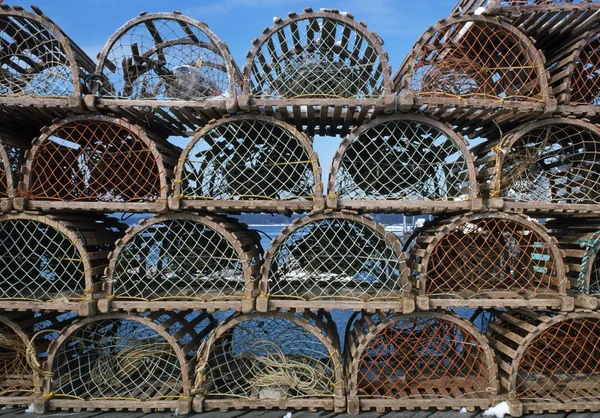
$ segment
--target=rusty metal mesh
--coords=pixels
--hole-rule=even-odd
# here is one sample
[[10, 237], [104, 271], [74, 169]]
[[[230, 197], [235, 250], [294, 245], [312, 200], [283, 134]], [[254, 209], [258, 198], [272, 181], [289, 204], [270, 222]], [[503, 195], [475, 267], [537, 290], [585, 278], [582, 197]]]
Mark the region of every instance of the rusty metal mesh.
[[135, 19], [124, 25], [114, 36], [117, 36], [100, 57], [97, 71], [102, 77], [101, 84], [95, 87], [102, 96], [111, 98], [157, 100], [202, 100], [229, 97], [232, 88], [228, 72], [228, 64], [222, 54], [221, 48], [225, 45], [216, 39], [203, 24], [181, 15], [164, 16], [161, 14], [154, 17], [150, 15]]
[[193, 142], [184, 152], [184, 160], [177, 175], [181, 190], [179, 198], [201, 200], [313, 200], [317, 194], [322, 193], [321, 175], [316, 154], [306, 148], [296, 132], [286, 129], [282, 125], [259, 119], [240, 119], [218, 124], [200, 136], [196, 136]]
[[36, 388], [33, 379], [33, 371], [28, 362], [27, 355], [27, 345], [15, 331], [4, 323], [0, 321], [0, 396], [20, 394], [27, 392], [35, 392]]
[[[198, 221], [179, 219], [153, 223], [141, 230], [129, 240], [118, 253], [112, 277], [112, 293], [115, 297], [146, 300], [185, 299], [213, 300], [245, 297], [246, 281], [252, 274], [244, 269], [255, 270], [257, 264], [261, 262], [262, 250], [258, 236], [239, 225], [239, 231], [232, 231], [234, 239], [239, 239], [238, 243], [232, 243], [219, 231]], [[235, 246], [243, 246], [244, 250]]]
[[572, 104], [587, 104], [596, 105], [600, 104], [600, 69], [598, 64], [600, 59], [600, 34], [595, 34], [584, 46], [581, 50], [574, 64], [574, 68], [571, 81], [571, 92], [569, 102]]
[[341, 199], [441, 200], [459, 200], [468, 199], [476, 193], [476, 186], [469, 176], [469, 167], [462, 150], [454, 139], [438, 128], [423, 122], [406, 120], [392, 120], [371, 127], [353, 138], [344, 151], [335, 178], [335, 191]]
[[[344, 383], [335, 379], [341, 374], [335, 372], [335, 367], [341, 367], [340, 363], [335, 364], [328, 349], [315, 334], [302, 325], [284, 317], [267, 313], [245, 319], [231, 327], [213, 343], [207, 356], [198, 360], [198, 371], [203, 374], [197, 377], [197, 382], [204, 382], [200, 392], [207, 397], [230, 397], [261, 400], [286, 399], [308, 397], [333, 397], [336, 386], [340, 386]], [[314, 321], [308, 321], [305, 316], [304, 322], [315, 326]], [[327, 337], [323, 331], [322, 339]]]
[[410, 89], [420, 96], [483, 99], [495, 99], [517, 101], [534, 101], [543, 100], [544, 93], [541, 86], [538, 73], [544, 68], [531, 57], [525, 35], [518, 35], [497, 24], [490, 22], [462, 20], [447, 24], [436, 31], [426, 43], [419, 45], [410, 77]]
[[[426, 295], [463, 295], [467, 297], [480, 295], [490, 292], [510, 292], [536, 294], [558, 292], [557, 266], [555, 256], [547, 239], [525, 224], [510, 219], [492, 218], [470, 219], [455, 225], [431, 248], [425, 267], [425, 275]], [[418, 262], [423, 261], [414, 251], [413, 258]]]
[[20, 14], [0, 13], [0, 26], [2, 30], [2, 47], [0, 51], [0, 96], [9, 97], [29, 96], [48, 97], [62, 97], [69, 96], [75, 93], [74, 83], [79, 83], [79, 80], [73, 80], [72, 63], [65, 49], [65, 39], [58, 39], [51, 29], [45, 26], [36, 18], [28, 18]]
[[596, 318], [589, 318], [581, 317], [562, 321], [541, 332], [526, 348], [518, 368], [516, 394], [518, 399], [526, 401], [590, 402], [598, 402], [598, 394], [597, 390], [600, 380], [600, 320]]
[[600, 170], [600, 136], [593, 129], [566, 123], [552, 123], [537, 127], [524, 133], [505, 150], [499, 182], [500, 196], [517, 201], [537, 201], [551, 203], [600, 203], [600, 184], [597, 174]]
[[493, 389], [491, 385], [491, 365], [486, 360], [483, 347], [471, 333], [456, 323], [442, 318], [430, 317], [425, 316], [398, 317], [394, 320], [394, 324], [386, 327], [369, 341], [361, 355], [357, 373], [357, 395], [363, 397], [405, 399], [451, 399], [488, 397]]
[[[53, 376], [51, 390], [54, 396], [72, 398], [83, 400], [133, 400], [174, 399], [189, 396], [189, 387], [185, 389], [182, 368], [175, 347], [166, 338], [146, 324], [130, 316], [99, 319], [80, 326], [74, 325], [77, 329], [64, 340], [56, 353], [52, 366]], [[194, 329], [184, 329], [186, 322], [182, 318], [192, 321], [196, 318], [202, 319], [194, 327], [199, 330], [212, 324], [212, 319], [197, 313], [186, 313], [176, 314], [165, 312], [158, 314], [151, 314], [151, 321], [164, 328], [171, 335], [178, 333], [180, 344], [190, 346], [194, 352], [197, 345], [192, 344], [197, 334]], [[185, 352], [188, 361], [193, 354]]]
[[88, 119], [70, 122], [59, 126], [51, 132], [47, 136], [32, 152], [29, 185], [24, 197], [32, 199], [114, 202], [128, 202], [155, 201], [161, 197], [161, 174], [155, 153], [138, 135], [121, 125], [105, 120]]
[[406, 281], [407, 268], [404, 259], [401, 259], [390, 238], [366, 225], [349, 219], [338, 218], [316, 220], [296, 228], [277, 239], [281, 242], [266, 255], [270, 260], [268, 275], [268, 292], [271, 297], [309, 300], [338, 298], [358, 300], [368, 300], [401, 298], [408, 285]]
[[387, 57], [383, 58], [378, 52], [375, 37], [343, 19], [337, 19], [332, 16], [310, 16], [300, 19], [288, 19], [272, 28], [270, 34], [262, 39], [246, 69], [249, 74], [249, 95], [263, 99], [334, 98], [377, 98], [383, 96], [386, 87], [384, 73], [387, 68]]

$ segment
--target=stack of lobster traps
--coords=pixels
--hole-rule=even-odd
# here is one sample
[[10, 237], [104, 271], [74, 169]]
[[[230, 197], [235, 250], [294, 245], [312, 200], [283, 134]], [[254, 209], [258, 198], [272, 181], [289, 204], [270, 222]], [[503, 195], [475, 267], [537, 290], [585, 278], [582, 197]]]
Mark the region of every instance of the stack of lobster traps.
[[[383, 39], [349, 13], [332, 9], [306, 10], [276, 19], [253, 43], [241, 70], [226, 46], [204, 23], [178, 13], [142, 13], [115, 31], [95, 62], [38, 8], [0, 7], [0, 404], [47, 410], [124, 410], [192, 412], [248, 408], [319, 409], [354, 413], [376, 409], [484, 409], [506, 400], [513, 416], [534, 411], [600, 411], [600, 3], [581, 0], [461, 0], [450, 15], [425, 31], [393, 75]], [[264, 249], [258, 232], [238, 218], [263, 213], [295, 216]], [[382, 214], [420, 215], [430, 220], [401, 237], [374, 220]], [[339, 142], [325, 183], [314, 137], [336, 138]], [[131, 214], [142, 220], [129, 226], [123, 222]]]

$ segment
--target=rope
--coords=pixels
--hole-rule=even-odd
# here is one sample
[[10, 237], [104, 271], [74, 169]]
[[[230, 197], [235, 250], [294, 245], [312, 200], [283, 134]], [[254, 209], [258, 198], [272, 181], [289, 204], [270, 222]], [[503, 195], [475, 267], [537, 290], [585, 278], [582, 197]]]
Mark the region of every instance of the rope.
[[577, 281], [577, 287], [580, 293], [589, 294], [590, 292], [590, 287], [589, 278], [586, 273], [588, 264], [590, 262], [590, 258], [594, 259], [593, 258], [600, 250], [600, 231], [598, 231], [589, 238], [590, 239], [579, 241], [580, 245], [586, 249], [582, 258], [581, 267], [582, 267], [579, 273]]

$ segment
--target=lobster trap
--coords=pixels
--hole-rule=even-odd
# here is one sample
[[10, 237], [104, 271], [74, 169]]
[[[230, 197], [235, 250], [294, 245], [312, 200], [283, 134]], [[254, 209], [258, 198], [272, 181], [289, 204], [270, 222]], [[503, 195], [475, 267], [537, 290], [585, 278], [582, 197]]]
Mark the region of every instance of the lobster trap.
[[342, 213], [329, 212], [311, 215], [294, 220], [291, 226], [284, 228], [279, 236], [273, 240], [271, 247], [265, 255], [260, 286], [261, 294], [257, 299], [257, 310], [266, 311], [274, 308], [325, 309], [347, 309], [360, 310], [368, 307], [372, 309], [386, 309], [405, 312], [414, 311], [414, 302], [410, 295], [411, 289], [404, 254], [401, 249], [401, 241], [392, 233], [386, 232], [382, 226], [373, 222], [370, 218]]
[[520, 30], [503, 20], [474, 15], [470, 16], [457, 16], [442, 20], [426, 31], [416, 43], [411, 52], [393, 78], [394, 90], [398, 95], [398, 107], [402, 110], [417, 110], [451, 124], [473, 136], [479, 136], [488, 131], [497, 132], [497, 126], [511, 126], [520, 121], [530, 119], [544, 112], [550, 101], [550, 91], [548, 79], [544, 66], [544, 56]]
[[528, 311], [523, 309], [517, 309], [504, 313], [498, 313], [498, 319], [490, 326], [488, 337], [496, 352], [502, 389], [508, 394], [511, 415], [516, 417], [524, 413], [540, 413], [544, 411], [600, 411], [600, 397], [598, 390], [600, 375], [600, 347], [598, 340], [600, 333], [600, 315], [596, 312], [576, 312], [558, 315], [553, 313]]
[[481, 151], [482, 158], [475, 161], [481, 175], [480, 180], [482, 193], [492, 198], [499, 197], [494, 206], [508, 212], [513, 211], [540, 214], [561, 214], [567, 211], [584, 214], [598, 213], [600, 200], [600, 184], [597, 173], [600, 169], [600, 136], [597, 126], [586, 121], [567, 118], [550, 118], [525, 125], [506, 135], [502, 140], [490, 141], [486, 149]]
[[236, 314], [216, 328], [198, 352], [194, 406], [196, 412], [214, 409], [267, 408], [323, 409], [345, 412], [344, 379], [337, 331], [329, 313], [320, 310], [316, 313], [307, 310], [302, 313], [276, 311], [267, 313]]
[[434, 220], [412, 238], [413, 245], [409, 252], [409, 262], [413, 269], [413, 288], [417, 289], [417, 306], [424, 310], [445, 307], [547, 307], [564, 310], [573, 310], [573, 299], [567, 295], [568, 281], [566, 277], [562, 252], [558, 248], [556, 239], [551, 237], [544, 226], [523, 216], [503, 213], [484, 213]]
[[288, 124], [271, 117], [256, 115], [237, 115], [212, 122], [197, 133], [183, 152], [177, 167], [174, 188], [174, 198], [171, 203], [172, 208], [185, 209], [199, 209], [211, 211], [246, 212], [276, 212], [289, 214], [293, 212], [307, 212], [323, 208], [323, 188], [318, 156], [313, 149], [311, 140], [304, 134]]
[[547, 222], [546, 226], [558, 241], [559, 246], [565, 254], [565, 262], [570, 288], [575, 294], [575, 305], [580, 308], [597, 310], [600, 300], [600, 258], [598, 254], [600, 250], [600, 222], [596, 219], [581, 222], [581, 220], [560, 218]]
[[11, 7], [2, 3], [0, 7], [0, 25], [3, 36], [3, 46], [0, 52], [1, 61], [0, 84], [0, 121], [4, 130], [25, 133], [34, 135], [42, 127], [52, 122], [53, 119], [63, 117], [71, 110], [82, 110], [83, 80], [94, 71], [94, 63], [69, 37], [37, 7], [32, 6], [32, 13], [19, 6]]
[[44, 382], [44, 396], [36, 400], [35, 407], [37, 413], [58, 409], [64, 410], [99, 409], [154, 411], [159, 410], [177, 410], [180, 415], [191, 411], [191, 393], [194, 357], [201, 342], [216, 325], [216, 320], [204, 311], [163, 311], [136, 315], [123, 313], [103, 314], [81, 320], [63, 331], [58, 339], [51, 347], [44, 372], [49, 376]]
[[0, 134], [0, 213], [9, 212], [12, 208], [12, 199], [17, 196], [17, 189], [21, 174], [20, 169], [24, 159], [24, 150], [19, 143], [8, 142], [6, 136]]
[[348, 336], [345, 351], [348, 385], [348, 413], [355, 414], [375, 408], [380, 411], [387, 409], [442, 408], [465, 409], [472, 411], [476, 408], [484, 409], [492, 405], [498, 388], [497, 371], [494, 354], [487, 341], [470, 323], [450, 313], [433, 313], [421, 312], [409, 314], [387, 314], [378, 312], [372, 315], [364, 313], [355, 322]]
[[472, 210], [478, 204], [472, 200], [478, 198], [478, 185], [472, 156], [468, 150], [466, 142], [448, 126], [429, 118], [416, 115], [401, 115], [378, 118], [356, 129], [341, 145], [335, 155], [330, 173], [328, 189], [328, 207], [357, 210], [361, 212], [400, 211], [412, 213], [426, 211], [451, 211]]
[[136, 309], [142, 310], [194, 308], [232, 309], [248, 312], [254, 308], [254, 299], [257, 295], [257, 289], [263, 250], [257, 233], [233, 219], [215, 215], [169, 214], [143, 220], [136, 226], [131, 228], [117, 244], [111, 256], [103, 293], [106, 298], [99, 301], [99, 311]]
[[[20, 209], [47, 210], [72, 210], [150, 212], [165, 212], [174, 170], [180, 150], [163, 139], [123, 120], [101, 115], [81, 115], [69, 117], [51, 126], [36, 139], [26, 161]], [[20, 206], [18, 199], [14, 206]]]
[[78, 218], [63, 216], [49, 216], [25, 213], [0, 215], [0, 257], [3, 261], [0, 265], [0, 309], [9, 311], [28, 310], [51, 310], [79, 312], [80, 316], [95, 314], [95, 302], [90, 296], [99, 289], [101, 278], [108, 261], [107, 257], [123, 228], [121, 224], [112, 221], [108, 218]]
[[226, 44], [217, 37], [206, 25], [178, 12], [170, 13], [144, 13], [126, 23], [113, 34], [100, 54], [91, 88], [95, 96], [86, 99], [86, 104], [93, 109], [109, 109], [124, 115], [132, 115], [150, 125], [154, 130], [165, 131], [177, 135], [197, 128], [214, 118], [237, 110], [237, 91], [242, 87], [241, 75]]
[[318, 12], [308, 8], [302, 13], [289, 13], [287, 18], [275, 18], [273, 26], [264, 30], [259, 39], [253, 40], [253, 49], [248, 53], [244, 74], [243, 94], [239, 99], [242, 110], [263, 110], [297, 126], [306, 126], [310, 130], [318, 129], [321, 135], [335, 135], [340, 129], [342, 135], [346, 135], [352, 126], [357, 126], [366, 118], [386, 110], [393, 110], [394, 102], [390, 81], [391, 71], [388, 62], [388, 55], [383, 49], [383, 40], [376, 34], [367, 30], [366, 24], [355, 21], [352, 15], [333, 9], [322, 9]]

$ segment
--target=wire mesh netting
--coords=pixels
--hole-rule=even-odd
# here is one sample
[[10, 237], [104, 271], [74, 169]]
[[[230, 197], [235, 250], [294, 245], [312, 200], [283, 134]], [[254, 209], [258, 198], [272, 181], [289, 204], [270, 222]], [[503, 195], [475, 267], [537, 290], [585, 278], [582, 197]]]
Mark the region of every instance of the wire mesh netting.
[[[183, 313], [162, 312], [138, 317], [131, 315], [107, 315], [87, 319], [73, 326], [63, 333], [59, 345], [50, 357], [52, 364], [52, 380], [49, 384], [49, 391], [56, 397], [64, 397], [82, 400], [140, 400], [177, 399], [190, 396], [190, 377], [186, 366], [199, 344], [199, 332], [206, 334], [215, 324], [211, 316], [199, 312]], [[186, 345], [189, 351], [184, 353], [171, 336], [177, 333], [180, 346]]]
[[462, 138], [445, 126], [433, 120], [413, 116], [408, 118], [402, 117], [391, 117], [364, 126], [356, 131], [342, 143], [334, 161], [330, 178], [330, 193], [335, 191], [340, 199], [413, 200], [459, 200], [468, 199], [477, 195], [477, 187], [472, 158]]
[[224, 399], [228, 397], [258, 400], [331, 397], [343, 393], [343, 382], [338, 342], [333, 338], [331, 317], [326, 313], [287, 314], [278, 312], [234, 316], [215, 330], [209, 339], [210, 343], [199, 351], [196, 382], [198, 392], [209, 398]]
[[413, 56], [399, 72], [405, 79], [398, 88], [408, 88], [420, 97], [437, 97], [508, 100], [513, 101], [542, 101], [548, 98], [548, 86], [543, 64], [543, 57], [526, 36], [506, 23], [482, 17], [473, 16], [448, 19], [438, 24], [435, 31], [427, 32], [416, 44], [413, 51]]
[[361, 342], [355, 358], [351, 359], [350, 378], [352, 380], [350, 394], [364, 398], [377, 399], [391, 398], [400, 400], [417, 399], [485, 399], [495, 393], [497, 386], [495, 365], [487, 340], [468, 323], [448, 314], [438, 314], [418, 313], [407, 315], [393, 315], [383, 318], [378, 314], [370, 315], [370, 322], [357, 321], [352, 332]]
[[437, 233], [434, 226], [424, 236], [436, 236], [430, 244], [419, 244], [424, 240], [417, 240], [417, 244], [411, 249], [410, 258], [414, 263], [421, 265], [419, 271], [414, 272], [420, 283], [421, 293], [431, 296], [461, 296], [467, 298], [481, 296], [496, 292], [510, 292], [523, 295], [566, 294], [566, 281], [562, 256], [542, 226], [519, 216], [486, 213], [454, 219], [442, 233]]
[[383, 50], [383, 41], [377, 36], [367, 31], [365, 26], [354, 21], [350, 15], [327, 9], [317, 12], [307, 9], [305, 13], [291, 14], [287, 19], [275, 19], [275, 23], [256, 43], [248, 57], [245, 69], [247, 84], [244, 89], [251, 96], [262, 99], [337, 98], [380, 98], [388, 92], [389, 71], [387, 55]]
[[146, 300], [189, 299], [211, 300], [220, 299], [237, 299], [251, 297], [254, 280], [258, 277], [263, 251], [257, 233], [247, 229], [246, 225], [238, 223], [231, 219], [190, 215], [170, 215], [155, 218], [132, 229], [124, 240], [117, 246], [106, 278], [112, 289], [112, 295], [118, 298], [126, 298]]
[[305, 300], [329, 299], [370, 300], [403, 298], [409, 290], [408, 271], [398, 238], [381, 227], [363, 217], [341, 214], [323, 214], [310, 216], [294, 223], [290, 228], [285, 228], [266, 254], [262, 280], [262, 291], [274, 298], [289, 298]]
[[[83, 225], [75, 223], [70, 229], [53, 217], [26, 215], [4, 215], [0, 220], [0, 257], [3, 261], [0, 265], [0, 299], [61, 301], [86, 299], [91, 291], [92, 283], [99, 281], [103, 266], [107, 263], [106, 256], [119, 234], [100, 221], [91, 220], [85, 224], [90, 234], [80, 234], [77, 229]], [[91, 239], [93, 235], [95, 240], [94, 244], [86, 245], [86, 239]]]
[[97, 92], [104, 97], [125, 99], [164, 100], [208, 100], [218, 98], [225, 98], [235, 95], [237, 70], [226, 45], [213, 34], [205, 24], [178, 13], [153, 13], [142, 15], [126, 23], [111, 37], [100, 56], [96, 72], [100, 82], [95, 86]]
[[176, 175], [175, 193], [182, 199], [201, 200], [311, 200], [322, 195], [323, 189], [318, 157], [312, 148], [311, 141], [292, 126], [269, 117], [253, 116], [238, 116], [213, 123], [199, 132], [185, 149], [180, 160]]
[[571, 81], [571, 89], [569, 102], [572, 104], [587, 104], [596, 105], [600, 104], [600, 70], [599, 66], [600, 54], [600, 34], [596, 33], [591, 37], [579, 51], [579, 55], [575, 61]]
[[502, 152], [502, 159], [499, 167], [500, 177], [489, 180], [498, 190], [500, 196], [511, 200], [524, 202], [528, 201], [575, 204], [600, 203], [600, 184], [597, 173], [600, 169], [600, 137], [596, 126], [582, 121], [566, 121], [558, 118], [529, 125], [507, 137]]
[[45, 17], [20, 10], [3, 7], [0, 11], [0, 26], [2, 30], [3, 47], [0, 51], [1, 72], [0, 79], [0, 96], [9, 97], [63, 97], [75, 95], [79, 95], [80, 91], [79, 83], [87, 74], [90, 69], [89, 63], [81, 64], [71, 49], [71, 43], [57, 27]]
[[510, 371], [503, 380], [507, 390], [524, 403], [535, 404], [551, 403], [551, 409], [569, 409], [569, 404], [585, 405], [584, 410], [599, 401], [597, 389], [600, 378], [600, 346], [598, 337], [600, 329], [600, 316], [593, 312], [580, 312], [558, 315], [548, 312], [535, 312], [519, 309], [500, 314], [494, 324], [495, 328], [488, 331], [493, 345], [503, 344], [505, 350], [497, 350], [498, 359], [508, 365], [504, 370]]
[[[66, 119], [54, 126], [36, 140], [27, 163], [24, 196], [31, 199], [80, 201], [89, 202], [147, 202], [167, 198], [166, 168], [172, 168], [170, 156], [159, 153], [157, 146], [141, 129], [121, 120], [108, 117], [83, 115]], [[161, 148], [172, 154], [172, 161], [176, 158], [176, 150], [162, 144], [161, 140]]]

